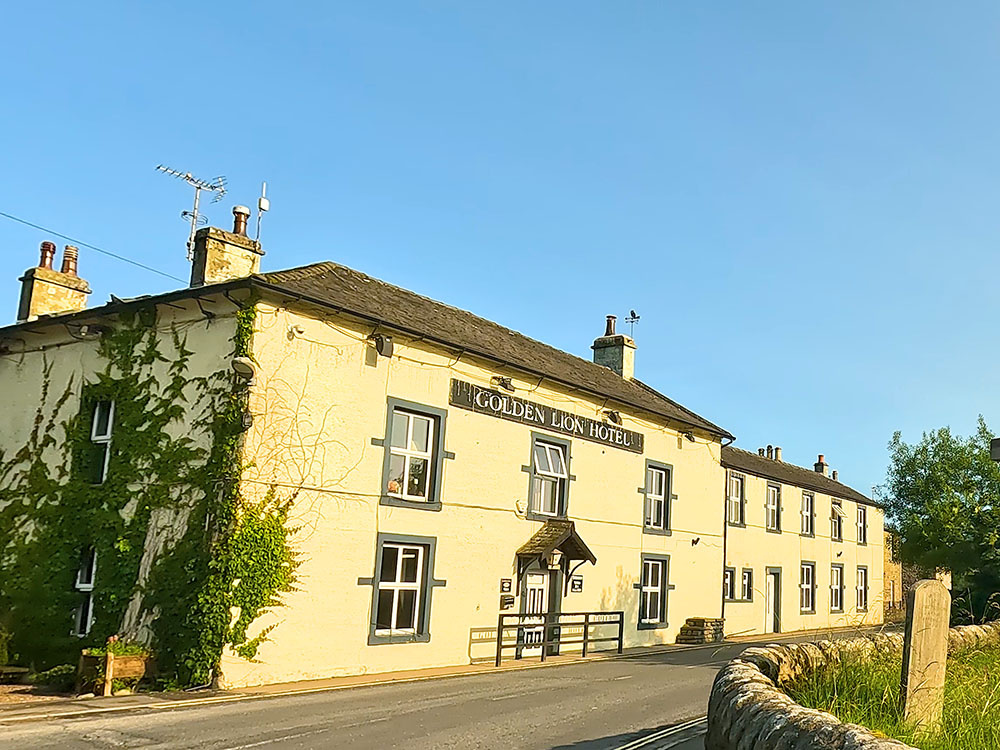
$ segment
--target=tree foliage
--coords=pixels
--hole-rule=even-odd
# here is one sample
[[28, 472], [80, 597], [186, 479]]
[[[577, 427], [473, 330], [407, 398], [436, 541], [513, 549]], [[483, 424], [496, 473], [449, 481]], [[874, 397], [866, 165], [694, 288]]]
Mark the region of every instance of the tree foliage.
[[967, 438], [954, 434], [947, 427], [923, 434], [919, 442], [908, 445], [897, 431], [889, 443], [890, 457], [887, 479], [887, 511], [902, 535], [902, 560], [926, 568], [946, 568], [952, 571], [957, 614], [973, 619], [994, 619], [1000, 612], [994, 600], [1000, 588], [1000, 468], [990, 457], [990, 442], [994, 435], [980, 416], [975, 432]]

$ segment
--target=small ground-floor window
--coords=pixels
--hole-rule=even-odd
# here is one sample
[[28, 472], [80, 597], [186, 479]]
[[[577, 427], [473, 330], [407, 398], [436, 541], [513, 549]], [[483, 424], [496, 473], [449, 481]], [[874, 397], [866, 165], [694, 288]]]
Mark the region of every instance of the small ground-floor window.
[[444, 585], [444, 581], [435, 580], [433, 576], [434, 555], [436, 540], [432, 537], [419, 537], [379, 534], [374, 577], [358, 579], [360, 584], [373, 586], [373, 596], [369, 644], [429, 640], [429, 632], [431, 593], [434, 587]]
[[82, 637], [89, 634], [93, 621], [93, 595], [96, 572], [96, 550], [92, 547], [88, 547], [81, 551], [80, 562], [74, 584], [74, 588], [81, 593], [82, 598], [74, 614], [73, 634]]
[[741, 599], [748, 602], [753, 600], [753, 569], [742, 569], [741, 594]]
[[843, 579], [843, 565], [834, 563], [831, 567], [830, 608], [832, 612], [843, 612], [844, 577]]
[[645, 628], [658, 627], [666, 624], [667, 601], [669, 566], [669, 557], [660, 557], [644, 556], [642, 562], [642, 569], [640, 585], [639, 610], [639, 628]]
[[736, 597], [736, 580], [735, 578], [736, 572], [734, 568], [725, 568], [724, 570], [723, 591], [724, 599], [728, 601], [733, 601]]
[[815, 563], [801, 563], [800, 568], [800, 608], [803, 613], [811, 613], [815, 612]]
[[419, 622], [420, 608], [420, 596], [423, 588], [422, 579], [425, 551], [424, 546], [393, 544], [386, 543], [382, 549], [382, 561], [378, 586], [376, 621], [376, 633], [415, 633]]

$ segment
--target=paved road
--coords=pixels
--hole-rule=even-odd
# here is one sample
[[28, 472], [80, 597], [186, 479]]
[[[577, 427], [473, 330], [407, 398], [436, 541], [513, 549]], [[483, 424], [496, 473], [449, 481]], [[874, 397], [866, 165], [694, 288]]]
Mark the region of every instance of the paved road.
[[702, 746], [703, 725], [679, 726], [704, 714], [712, 681], [719, 667], [750, 644], [744, 643], [526, 670], [290, 696], [182, 708], [138, 710], [134, 712], [5, 725], [0, 717], [0, 748], [37, 749], [116, 748], [216, 750], [347, 748], [362, 750], [421, 750], [514, 748], [528, 750], [693, 750]]

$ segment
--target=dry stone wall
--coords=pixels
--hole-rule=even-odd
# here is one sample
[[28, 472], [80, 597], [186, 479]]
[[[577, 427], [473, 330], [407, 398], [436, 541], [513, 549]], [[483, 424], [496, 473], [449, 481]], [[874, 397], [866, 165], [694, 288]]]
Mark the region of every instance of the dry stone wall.
[[[709, 703], [705, 750], [914, 750], [910, 745], [894, 740], [878, 737], [862, 726], [843, 723], [832, 714], [798, 705], [782, 691], [782, 686], [804, 673], [834, 665], [845, 655], [866, 655], [889, 650], [902, 653], [903, 634], [879, 634], [837, 641], [824, 640], [812, 643], [772, 645], [747, 649], [718, 673], [714, 683]], [[987, 625], [954, 627], [949, 630], [949, 653], [969, 648], [1000, 644], [1000, 622]]]

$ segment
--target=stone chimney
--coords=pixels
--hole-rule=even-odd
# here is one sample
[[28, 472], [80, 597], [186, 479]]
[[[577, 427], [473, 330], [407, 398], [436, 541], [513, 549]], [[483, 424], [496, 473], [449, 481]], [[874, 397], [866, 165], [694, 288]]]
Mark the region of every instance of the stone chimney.
[[86, 308], [86, 300], [91, 291], [88, 283], [77, 276], [78, 262], [78, 249], [70, 244], [65, 247], [60, 272], [53, 269], [56, 247], [54, 243], [46, 241], [41, 243], [39, 265], [26, 271], [20, 279], [22, 285], [16, 322], [24, 322], [45, 315], [78, 311]]
[[769, 444], [769, 445], [766, 446], [766, 457], [773, 460], [774, 456], [773, 446]]
[[778, 446], [774, 446], [774, 460], [780, 462], [782, 461], [782, 448]]
[[634, 357], [636, 346], [631, 338], [622, 334], [616, 334], [615, 329], [616, 316], [608, 315], [605, 334], [594, 341], [592, 348], [594, 352], [593, 359], [595, 363], [607, 367], [628, 381], [634, 377]]
[[251, 212], [244, 206], [233, 207], [234, 227], [232, 233], [213, 227], [208, 227], [198, 230], [195, 236], [195, 243], [190, 286], [200, 286], [245, 277], [259, 272], [261, 257], [264, 253], [259, 242], [249, 239], [246, 235], [247, 221]]
[[838, 481], [838, 472], [837, 470], [833, 470], [831, 476], [831, 477], [834, 481]]
[[825, 461], [823, 454], [818, 454], [818, 461], [814, 465], [814, 471], [822, 474], [825, 476], [827, 475], [828, 465]]

